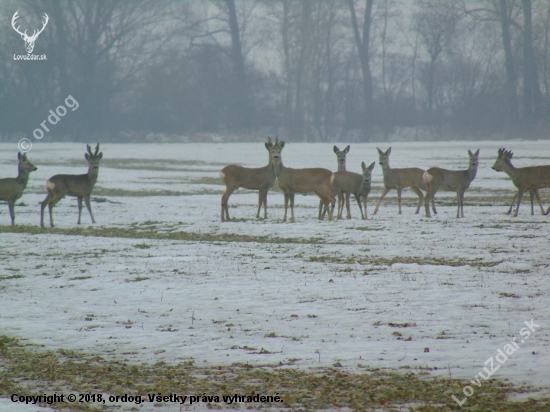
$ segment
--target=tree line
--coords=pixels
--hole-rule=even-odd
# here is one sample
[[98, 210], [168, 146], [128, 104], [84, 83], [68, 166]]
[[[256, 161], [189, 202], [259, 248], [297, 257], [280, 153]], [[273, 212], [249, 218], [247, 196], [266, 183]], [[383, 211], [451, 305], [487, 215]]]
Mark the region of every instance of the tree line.
[[[291, 141], [382, 140], [400, 133], [406, 139], [444, 138], [547, 137], [550, 133], [550, 2], [544, 0], [194, 0], [0, 0], [0, 140], [23, 134], [30, 137], [45, 116], [69, 95], [79, 102], [79, 109], [56, 125], [56, 139], [89, 140], [91, 136], [113, 141], [137, 140], [150, 133], [174, 135], [221, 134], [239, 136], [278, 134]], [[33, 53], [47, 56], [47, 60], [15, 60], [14, 55], [26, 54], [24, 42], [12, 26], [12, 18], [17, 9], [20, 16], [16, 24], [29, 33], [41, 27], [45, 12], [50, 21], [37, 39]]]

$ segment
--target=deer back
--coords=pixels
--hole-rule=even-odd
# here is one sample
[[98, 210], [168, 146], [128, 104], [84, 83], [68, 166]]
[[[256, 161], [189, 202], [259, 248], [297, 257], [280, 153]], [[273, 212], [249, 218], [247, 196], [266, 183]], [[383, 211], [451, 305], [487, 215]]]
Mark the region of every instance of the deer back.
[[280, 172], [278, 178], [279, 187], [283, 190], [288, 190], [294, 192], [304, 193], [317, 191], [319, 188], [326, 187], [332, 188], [334, 174], [330, 170], [322, 168], [316, 168], [294, 169], [285, 167]]
[[247, 168], [236, 165], [228, 165], [221, 170], [220, 175], [225, 185], [228, 186], [241, 187], [249, 189], [263, 189], [272, 187], [275, 182], [276, 178], [273, 165], [269, 163], [268, 165], [260, 168]]

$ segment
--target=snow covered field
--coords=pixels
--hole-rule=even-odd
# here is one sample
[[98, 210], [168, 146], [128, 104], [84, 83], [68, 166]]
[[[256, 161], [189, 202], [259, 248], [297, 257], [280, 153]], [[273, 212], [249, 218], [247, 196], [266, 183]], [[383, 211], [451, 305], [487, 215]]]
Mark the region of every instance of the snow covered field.
[[[282, 223], [283, 197], [281, 191], [270, 190], [268, 220], [256, 220], [257, 192], [240, 189], [229, 198], [231, 222], [220, 223], [220, 199], [224, 189], [217, 173], [224, 165], [234, 163], [257, 168], [266, 164], [268, 155], [261, 141], [254, 144], [213, 144], [101, 145], [104, 155], [92, 203], [96, 224], [92, 226], [84, 208], [79, 232], [38, 233], [39, 203], [45, 196], [45, 180], [56, 173], [85, 173], [85, 144], [35, 142], [29, 158], [37, 167], [16, 210], [16, 225], [25, 227], [21, 233], [0, 232], [0, 331], [42, 345], [47, 349], [81, 349], [103, 356], [139, 363], [194, 361], [202, 365], [281, 363], [302, 368], [337, 365], [357, 373], [366, 367], [471, 380], [484, 367], [484, 362], [515, 337], [519, 347], [493, 377], [541, 387], [548, 396], [550, 384], [550, 298], [549, 262], [550, 216], [530, 215], [529, 196], [525, 196], [517, 219], [505, 214], [516, 190], [506, 174], [491, 170], [499, 147], [513, 149], [515, 167], [550, 163], [549, 142], [497, 142], [393, 143], [390, 166], [467, 168], [467, 150], [481, 149], [478, 174], [465, 196], [465, 219], [456, 219], [455, 193], [437, 193], [438, 215], [430, 219], [414, 214], [417, 198], [409, 189], [404, 192], [403, 215], [397, 215], [396, 191], [390, 191], [376, 216], [371, 214], [382, 191], [382, 173], [378, 163], [373, 172], [373, 186], [368, 205], [369, 220], [363, 221], [353, 200], [351, 220], [317, 221], [318, 197], [296, 195], [296, 223]], [[286, 167], [323, 167], [337, 169], [332, 144], [287, 144], [281, 154]], [[386, 151], [387, 144], [352, 144], [347, 160], [348, 170], [360, 173], [360, 162], [378, 162], [376, 146]], [[77, 211], [75, 198], [67, 198], [53, 209], [57, 228], [76, 229]], [[0, 144], [0, 178], [16, 175], [16, 144]], [[531, 318], [539, 326], [522, 344], [519, 332]], [[0, 226], [10, 224], [6, 203], [0, 203]], [[548, 190], [540, 191], [548, 208]]]

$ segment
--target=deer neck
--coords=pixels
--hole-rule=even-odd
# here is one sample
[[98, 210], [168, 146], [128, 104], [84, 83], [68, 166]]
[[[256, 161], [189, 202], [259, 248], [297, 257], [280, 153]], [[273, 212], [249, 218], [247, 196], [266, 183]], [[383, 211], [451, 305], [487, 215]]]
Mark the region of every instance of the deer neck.
[[16, 180], [21, 187], [22, 185], [23, 191], [26, 187], [28, 182], [29, 177], [29, 173], [27, 172], [19, 165], [18, 168], [18, 175], [16, 179]]
[[470, 178], [470, 181], [474, 180], [475, 177], [477, 173], [478, 166], [471, 166], [470, 164], [470, 166], [467, 170], [468, 177]]
[[503, 171], [509, 175], [512, 180], [516, 177], [517, 173], [517, 169], [513, 166], [509, 160], [503, 162]]
[[282, 160], [278, 162], [275, 162], [274, 165], [274, 171], [277, 178], [278, 178], [285, 168], [282, 162]]
[[89, 167], [88, 174], [88, 178], [93, 187], [97, 181], [98, 175], [98, 170], [96, 171], [94, 171], [90, 168]]
[[346, 167], [345, 163], [343, 164], [338, 164], [338, 172], [346, 171]]

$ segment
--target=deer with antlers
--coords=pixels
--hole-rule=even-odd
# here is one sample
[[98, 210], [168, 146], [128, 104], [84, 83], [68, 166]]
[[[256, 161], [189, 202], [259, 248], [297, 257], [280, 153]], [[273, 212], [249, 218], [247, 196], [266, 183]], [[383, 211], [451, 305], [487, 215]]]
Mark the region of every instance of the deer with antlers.
[[[293, 208], [294, 206], [294, 197], [295, 193], [307, 193], [312, 192], [318, 195], [322, 201], [325, 209], [329, 211], [329, 220], [332, 220], [334, 205], [336, 200], [332, 193], [332, 187], [334, 178], [334, 174], [329, 170], [322, 168], [313, 168], [295, 169], [285, 167], [282, 162], [281, 152], [285, 145], [284, 141], [279, 142], [276, 136], [275, 144], [270, 151], [273, 157], [275, 172], [279, 186], [284, 193], [285, 205], [285, 210], [283, 222], [287, 219], [287, 211], [290, 201], [291, 214], [290, 223], [295, 221]], [[321, 221], [323, 216], [318, 216]]]
[[18, 14], [18, 10], [13, 15], [11, 23], [13, 28], [22, 38], [25, 42], [25, 47], [28, 54], [32, 54], [35, 44], [35, 42], [38, 37], [45, 28], [48, 23], [49, 19], [48, 15], [45, 12], [43, 18], [44, 18], [43, 27], [38, 30], [33, 30], [33, 34], [30, 36], [27, 35], [27, 29], [22, 33], [19, 29], [20, 26], [15, 26], [17, 20], [20, 16]]
[[256, 218], [260, 218], [260, 211], [263, 204], [264, 208], [264, 219], [267, 219], [267, 195], [269, 190], [274, 184], [276, 179], [273, 162], [273, 156], [271, 150], [273, 145], [270, 136], [264, 146], [269, 153], [269, 164], [261, 168], [247, 168], [236, 165], [230, 165], [223, 168], [220, 172], [220, 176], [226, 186], [226, 190], [222, 197], [221, 206], [221, 218], [222, 222], [230, 219], [228, 211], [228, 200], [231, 194], [236, 190], [241, 187], [248, 189], [259, 190], [258, 209]]
[[54, 227], [52, 212], [53, 207], [62, 199], [67, 195], [73, 196], [77, 197], [78, 205], [78, 219], [77, 224], [81, 224], [82, 201], [84, 201], [91, 217], [92, 223], [95, 223], [90, 204], [90, 196], [97, 181], [100, 161], [103, 155], [99, 150], [99, 143], [98, 143], [93, 154], [91, 148], [88, 144], [85, 158], [88, 163], [88, 173], [80, 175], [56, 175], [47, 180], [46, 185], [48, 194], [45, 199], [41, 204], [41, 209], [40, 226], [44, 228], [43, 218], [45, 206], [49, 206], [50, 226]]
[[498, 156], [496, 161], [492, 168], [497, 171], [503, 171], [509, 175], [518, 191], [513, 200], [512, 205], [508, 213], [510, 213], [514, 203], [517, 197], [517, 206], [514, 217], [517, 217], [519, 210], [521, 201], [525, 192], [530, 191], [532, 208], [533, 210], [533, 194], [536, 195], [543, 214], [549, 214], [550, 208], [545, 213], [540, 200], [538, 189], [550, 187], [550, 165], [516, 168], [510, 163], [514, 153], [503, 148], [498, 150]]
[[18, 176], [15, 178], [8, 178], [0, 179], [0, 200], [7, 201], [11, 220], [11, 226], [15, 226], [15, 203], [22, 195], [27, 185], [30, 172], [38, 170], [28, 159], [26, 153], [22, 154], [18, 152]]

